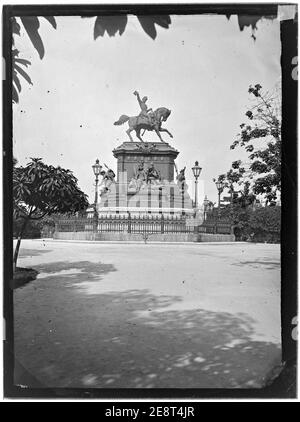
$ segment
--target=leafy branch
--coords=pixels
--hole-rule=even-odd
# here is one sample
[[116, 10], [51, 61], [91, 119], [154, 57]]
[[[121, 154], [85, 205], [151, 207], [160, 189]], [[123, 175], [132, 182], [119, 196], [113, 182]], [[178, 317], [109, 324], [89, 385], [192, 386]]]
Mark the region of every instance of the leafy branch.
[[248, 92], [254, 98], [255, 104], [244, 113], [248, 119], [248, 123], [242, 123], [240, 126], [241, 130], [236, 139], [229, 148], [234, 149], [239, 147], [244, 149], [248, 154], [249, 164], [246, 170], [246, 164], [241, 160], [237, 160], [232, 163], [231, 168], [225, 175], [220, 175], [226, 180], [228, 185], [233, 186], [234, 184], [251, 186], [249, 180], [254, 180], [251, 187], [253, 195], [263, 195], [268, 203], [275, 201], [281, 189], [281, 117], [280, 94], [280, 90], [275, 90], [275, 93], [263, 92], [262, 87], [259, 83], [254, 86], [250, 86]]

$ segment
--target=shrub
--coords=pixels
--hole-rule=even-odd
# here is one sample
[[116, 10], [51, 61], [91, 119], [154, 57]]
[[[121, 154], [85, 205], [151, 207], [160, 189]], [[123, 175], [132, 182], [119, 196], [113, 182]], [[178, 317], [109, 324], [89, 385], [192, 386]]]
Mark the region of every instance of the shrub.
[[256, 209], [251, 214], [249, 223], [252, 231], [252, 240], [260, 242], [265, 241], [271, 243], [278, 242], [280, 241], [281, 221], [281, 206], [270, 206]]

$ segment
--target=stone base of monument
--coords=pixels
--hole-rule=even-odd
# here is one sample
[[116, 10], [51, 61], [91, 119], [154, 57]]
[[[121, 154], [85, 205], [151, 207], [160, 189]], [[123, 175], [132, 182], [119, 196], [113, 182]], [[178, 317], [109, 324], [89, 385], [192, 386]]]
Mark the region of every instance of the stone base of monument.
[[102, 241], [118, 241], [130, 242], [134, 241], [155, 242], [197, 242], [197, 235], [190, 233], [170, 233], [166, 234], [154, 233], [130, 233], [132, 234], [126, 233], [98, 233], [95, 240]]
[[107, 232], [99, 233], [87, 232], [84, 231], [80, 232], [55, 232], [52, 239], [74, 241], [100, 241], [123, 242], [145, 242], [149, 243], [154, 242], [223, 242], [235, 242], [235, 236], [227, 234], [215, 234], [193, 233], [167, 233], [163, 234], [159, 233], [111, 233]]
[[148, 184], [143, 182], [138, 191], [133, 193], [128, 189], [128, 185], [117, 183], [111, 187], [110, 191], [101, 195], [100, 202], [97, 207], [97, 211], [99, 216], [127, 215], [129, 213], [133, 216], [137, 216], [150, 215], [157, 216], [162, 214], [167, 217], [174, 215], [179, 216], [183, 215], [190, 216], [196, 213], [192, 205], [192, 201], [187, 191], [187, 186], [185, 185], [181, 189], [177, 183], [165, 181], [155, 184]]
[[235, 242], [235, 235], [233, 234], [217, 234], [203, 233], [199, 233], [197, 236], [197, 242]]

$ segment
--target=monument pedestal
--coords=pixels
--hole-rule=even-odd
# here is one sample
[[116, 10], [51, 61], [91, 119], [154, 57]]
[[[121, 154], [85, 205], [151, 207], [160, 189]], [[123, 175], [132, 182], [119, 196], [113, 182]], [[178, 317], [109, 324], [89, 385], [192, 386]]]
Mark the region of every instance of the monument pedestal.
[[153, 162], [155, 168], [160, 172], [161, 180], [166, 180], [170, 182], [174, 180], [174, 161], [179, 153], [177, 150], [166, 143], [160, 142], [123, 142], [120, 146], [113, 150], [113, 154], [117, 159], [117, 171], [118, 175], [125, 172], [127, 173], [127, 179], [130, 181], [134, 176], [135, 170], [139, 162], [144, 161], [146, 166]]
[[[111, 185], [109, 190], [100, 195], [100, 202], [97, 207], [99, 216], [113, 216], [117, 214], [126, 216], [129, 212], [132, 216], [137, 216], [141, 217], [151, 215], [156, 216], [163, 215], [166, 217], [175, 216], [179, 217], [186, 216], [191, 217], [194, 213], [191, 199], [187, 191], [187, 185], [184, 183], [174, 183], [174, 174], [175, 160], [179, 153], [177, 150], [166, 143], [158, 142], [149, 142], [145, 143], [137, 142], [124, 142], [117, 148], [112, 151], [118, 161], [117, 168], [117, 182]], [[147, 178], [147, 171], [152, 165], [159, 175], [159, 179], [150, 181]], [[139, 172], [139, 167], [144, 170]], [[143, 177], [139, 177], [142, 173]]]

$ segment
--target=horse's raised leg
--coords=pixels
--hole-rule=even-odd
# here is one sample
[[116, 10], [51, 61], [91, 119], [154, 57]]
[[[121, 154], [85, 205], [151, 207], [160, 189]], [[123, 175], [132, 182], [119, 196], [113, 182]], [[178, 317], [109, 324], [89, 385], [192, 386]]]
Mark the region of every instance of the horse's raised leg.
[[165, 141], [163, 141], [162, 136], [161, 138], [160, 132], [158, 128], [154, 128], [155, 131], [161, 142], [165, 143]]
[[164, 128], [160, 128], [160, 130], [159, 128], [160, 132], [164, 132], [168, 133], [168, 134], [172, 139], [173, 137], [173, 136], [168, 130]]
[[142, 142], [144, 143], [144, 142], [140, 135], [140, 130], [142, 129], [135, 129], [137, 138]]
[[129, 127], [128, 131], [127, 129], [126, 132], [129, 137], [131, 142], [133, 142], [133, 139], [130, 133], [131, 131], [132, 133], [133, 129], [132, 127]]

